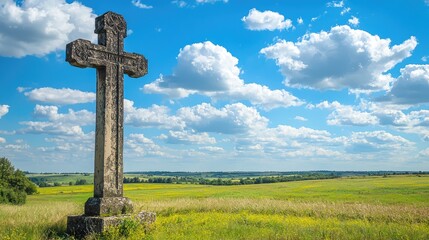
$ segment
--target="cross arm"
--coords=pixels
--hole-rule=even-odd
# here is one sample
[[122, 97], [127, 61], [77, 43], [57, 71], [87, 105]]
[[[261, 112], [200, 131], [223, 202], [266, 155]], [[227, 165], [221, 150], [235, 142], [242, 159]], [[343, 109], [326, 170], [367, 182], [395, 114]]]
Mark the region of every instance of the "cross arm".
[[88, 67], [97, 67], [101, 65], [102, 64], [97, 64], [97, 62], [92, 61], [91, 56], [92, 58], [93, 53], [92, 52], [93, 44], [89, 41], [88, 40], [78, 39], [66, 45], [66, 61], [70, 63], [70, 64], [74, 66], [83, 68]]
[[136, 78], [141, 77], [147, 74], [148, 70], [148, 62], [146, 58], [142, 55], [134, 53], [123, 53], [125, 61], [124, 65], [124, 72], [131, 77]]

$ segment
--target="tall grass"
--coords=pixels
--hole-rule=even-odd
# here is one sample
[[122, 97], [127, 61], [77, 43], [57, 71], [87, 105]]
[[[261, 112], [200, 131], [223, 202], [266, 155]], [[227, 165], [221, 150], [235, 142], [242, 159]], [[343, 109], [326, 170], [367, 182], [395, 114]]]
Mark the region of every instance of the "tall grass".
[[296, 202], [267, 199], [239, 199], [217, 198], [208, 198], [206, 199], [180, 199], [163, 201], [139, 202], [135, 204], [136, 211], [151, 211], [155, 212], [160, 216], [168, 216], [178, 214], [211, 212], [230, 213], [237, 213], [246, 212], [256, 214], [274, 215], [276, 214], [299, 217], [332, 218], [337, 218], [341, 220], [355, 220], [376, 221], [390, 223], [408, 223], [406, 224], [420, 223], [429, 225], [429, 207], [421, 207], [410, 205], [381, 205], [361, 203], [312, 202]]
[[34, 239], [34, 240], [55, 238], [65, 236], [66, 220], [66, 215], [78, 214], [81, 210], [79, 205], [75, 203], [59, 202], [47, 202], [39, 204], [31, 204], [19, 206], [5, 205], [0, 206], [0, 239], [8, 239], [12, 240], [19, 239]]
[[[125, 184], [125, 195], [131, 198], [135, 205], [136, 212], [143, 210], [157, 212], [157, 222], [149, 228], [134, 228], [133, 222], [122, 228], [112, 229], [104, 235], [92, 235], [88, 239], [134, 239], [429, 239], [429, 177], [422, 177], [397, 176], [385, 178], [350, 178], [327, 180], [239, 186], [214, 186], [162, 184]], [[28, 197], [27, 204], [22, 206], [0, 205], [0, 239], [66, 239], [66, 215], [82, 214], [84, 201], [92, 195], [92, 186], [66, 186], [39, 189], [40, 194]], [[125, 230], [127, 237], [122, 236]]]

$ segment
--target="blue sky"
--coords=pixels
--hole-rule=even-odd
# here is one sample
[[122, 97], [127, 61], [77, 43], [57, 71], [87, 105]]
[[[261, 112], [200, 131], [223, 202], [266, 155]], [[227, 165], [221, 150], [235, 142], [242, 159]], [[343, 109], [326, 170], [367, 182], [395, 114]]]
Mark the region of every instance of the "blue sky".
[[88, 39], [95, 43], [94, 18], [108, 11], [122, 14], [128, 23], [128, 36], [125, 40], [125, 51], [143, 54], [149, 60], [149, 73], [140, 79], [125, 77], [125, 112], [124, 153], [125, 171], [168, 170], [172, 171], [305, 170], [429, 170], [429, 36], [426, 31], [429, 20], [429, 2], [424, 0], [400, 1], [261, 1], [209, 0], [159, 1], [152, 0], [102, 1], [26, 0], [20, 1], [0, 0], [0, 65], [2, 71], [0, 93], [0, 155], [9, 158], [19, 169], [37, 172], [91, 172], [93, 168], [95, 115], [95, 69], [74, 67], [65, 62], [65, 44], [79, 38]]

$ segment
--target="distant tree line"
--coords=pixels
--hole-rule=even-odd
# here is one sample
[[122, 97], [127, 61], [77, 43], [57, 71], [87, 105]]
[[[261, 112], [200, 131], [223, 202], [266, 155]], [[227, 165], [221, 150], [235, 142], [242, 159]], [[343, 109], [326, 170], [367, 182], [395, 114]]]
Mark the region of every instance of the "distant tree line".
[[[37, 185], [37, 186], [42, 187], [47, 187], [60, 186], [65, 185], [61, 182], [54, 182], [52, 183], [48, 182], [47, 178], [41, 177], [31, 177], [28, 179]], [[85, 179], [78, 179], [74, 182], [70, 181], [68, 184], [69, 186], [76, 185], [85, 185], [89, 184], [87, 180]]]
[[144, 178], [134, 177], [130, 178], [124, 177], [124, 183], [164, 183], [185, 184], [190, 183], [190, 184], [213, 185], [242, 185], [253, 184], [274, 183], [281, 182], [298, 181], [305, 180], [328, 179], [337, 178], [340, 176], [333, 174], [325, 174], [312, 173], [308, 174], [298, 175], [274, 176], [252, 177], [235, 179], [227, 178], [215, 178], [217, 179], [190, 177], [154, 177]]
[[0, 160], [0, 203], [21, 204], [25, 204], [27, 194], [33, 194], [37, 192], [36, 186], [27, 178], [23, 172], [19, 170], [14, 168], [10, 161], [6, 158], [2, 157]]
[[411, 174], [416, 175], [429, 174], [429, 172], [425, 171], [338, 171], [319, 170], [315, 171], [290, 171], [286, 172], [274, 171], [265, 171], [261, 172], [257, 171], [247, 171], [225, 172], [173, 172], [163, 171], [129, 172], [124, 173], [129, 174], [139, 175], [144, 178], [155, 177], [186, 177], [205, 178], [209, 179], [226, 178], [237, 179], [250, 177], [251, 178], [255, 178], [269, 176], [282, 176], [297, 175], [320, 174], [328, 175], [333, 174], [341, 177], [356, 176], [372, 176], [395, 175], [407, 175]]

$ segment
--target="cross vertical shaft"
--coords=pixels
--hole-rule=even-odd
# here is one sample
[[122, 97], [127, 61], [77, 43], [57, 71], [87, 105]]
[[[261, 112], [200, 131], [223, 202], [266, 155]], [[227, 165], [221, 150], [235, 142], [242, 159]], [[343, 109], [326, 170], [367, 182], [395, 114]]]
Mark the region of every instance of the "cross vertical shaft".
[[97, 69], [96, 122], [95, 159], [94, 192], [94, 197], [122, 197], [123, 193], [122, 181], [123, 177], [123, 99], [123, 70], [117, 65], [110, 64], [103, 69]]
[[[109, 63], [103, 68], [97, 68], [97, 88], [96, 107], [97, 111], [96, 116], [96, 129], [95, 152], [95, 170], [99, 172], [94, 175], [94, 197], [123, 197], [123, 112], [123, 102], [124, 98], [123, 93], [123, 70], [119, 61], [115, 63]], [[98, 33], [98, 44], [104, 46], [106, 50], [119, 56], [123, 55], [123, 39], [126, 32], [120, 31], [124, 28], [107, 29], [103, 26], [103, 22], [99, 20], [96, 23], [96, 33]]]

